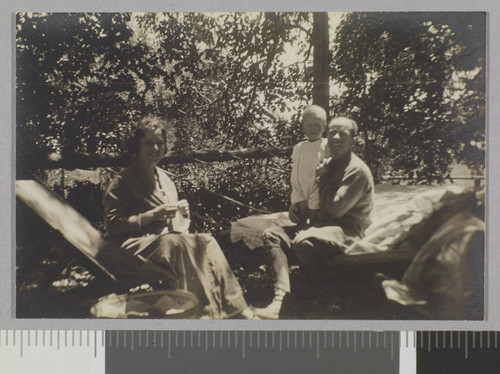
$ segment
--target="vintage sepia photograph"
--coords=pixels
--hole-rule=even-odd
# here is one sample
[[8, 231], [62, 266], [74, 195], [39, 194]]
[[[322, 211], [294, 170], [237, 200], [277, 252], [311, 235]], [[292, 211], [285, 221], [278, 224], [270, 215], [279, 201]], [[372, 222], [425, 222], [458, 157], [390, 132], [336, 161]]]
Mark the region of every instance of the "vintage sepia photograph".
[[17, 13], [15, 22], [16, 168], [15, 194], [16, 318], [333, 320], [484, 320], [487, 295], [485, 284], [486, 96], [487, 17], [485, 12], [230, 12], [226, 13]]

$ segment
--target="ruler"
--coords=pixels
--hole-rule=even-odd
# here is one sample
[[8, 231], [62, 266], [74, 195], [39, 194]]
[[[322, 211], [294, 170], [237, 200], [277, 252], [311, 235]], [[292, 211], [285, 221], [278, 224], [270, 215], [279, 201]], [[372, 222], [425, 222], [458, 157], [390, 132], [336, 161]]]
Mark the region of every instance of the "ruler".
[[427, 374], [496, 373], [500, 367], [499, 332], [415, 332], [319, 331], [137, 331], [35, 330], [0, 330], [0, 359], [5, 372], [20, 374], [41, 373], [103, 374], [218, 373], [313, 373]]

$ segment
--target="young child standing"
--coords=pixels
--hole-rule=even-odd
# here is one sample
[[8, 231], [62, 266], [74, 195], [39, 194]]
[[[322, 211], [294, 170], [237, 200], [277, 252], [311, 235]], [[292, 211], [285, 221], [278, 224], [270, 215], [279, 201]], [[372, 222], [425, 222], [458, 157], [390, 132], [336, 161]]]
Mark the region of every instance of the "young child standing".
[[292, 165], [291, 184], [292, 188], [291, 197], [291, 202], [289, 210], [289, 219], [300, 226], [304, 226], [313, 213], [320, 208], [320, 202], [318, 190], [313, 188], [316, 176], [316, 169], [322, 160], [329, 155], [329, 149], [327, 145], [327, 139], [322, 137], [327, 121], [327, 115], [325, 110], [321, 107], [317, 105], [311, 105], [304, 110], [302, 118], [302, 130], [307, 139], [295, 145], [292, 154]]

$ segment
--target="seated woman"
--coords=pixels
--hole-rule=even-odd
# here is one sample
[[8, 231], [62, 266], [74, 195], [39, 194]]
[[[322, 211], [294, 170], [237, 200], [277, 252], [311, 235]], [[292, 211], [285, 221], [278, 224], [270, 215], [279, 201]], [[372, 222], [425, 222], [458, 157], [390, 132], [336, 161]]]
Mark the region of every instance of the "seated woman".
[[179, 214], [185, 218], [189, 217], [189, 206], [186, 200], [178, 201], [177, 191], [173, 183], [164, 171], [156, 166], [167, 151], [167, 142], [174, 139], [173, 128], [163, 120], [155, 117], [148, 117], [141, 120], [138, 124], [131, 142], [135, 155], [135, 161], [118, 175], [111, 183], [104, 197], [105, 224], [107, 233], [111, 240], [119, 243], [121, 248], [117, 255], [126, 262], [126, 258], [139, 255], [164, 268], [173, 287], [193, 292], [205, 307], [204, 314], [211, 318], [227, 318], [231, 317], [251, 319], [255, 317], [245, 301], [240, 287], [216, 240], [208, 234], [189, 234], [186, 229], [177, 230], [174, 220], [175, 215]]

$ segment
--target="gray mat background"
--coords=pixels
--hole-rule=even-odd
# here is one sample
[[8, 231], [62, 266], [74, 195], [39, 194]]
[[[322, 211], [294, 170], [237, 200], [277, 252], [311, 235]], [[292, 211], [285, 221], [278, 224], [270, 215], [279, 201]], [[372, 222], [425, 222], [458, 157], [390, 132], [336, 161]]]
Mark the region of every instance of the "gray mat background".
[[[77, 0], [0, 0], [0, 174], [0, 239], [0, 329], [81, 329], [221, 330], [375, 330], [500, 330], [500, 230], [495, 228], [499, 218], [500, 192], [499, 184], [500, 164], [496, 158], [500, 153], [500, 106], [498, 102], [500, 91], [499, 66], [500, 42], [500, 6], [497, 0], [442, 0], [438, 2], [434, 0], [387, 0], [383, 1], [363, 0], [340, 1], [316, 0], [305, 2], [298, 0], [275, 0], [271, 2], [261, 0], [250, 2], [239, 0], [185, 0], [181, 1], [163, 0], [89, 0], [85, 1]], [[15, 204], [14, 186], [15, 82], [15, 24], [14, 13], [19, 11], [48, 12], [74, 12], [97, 11], [107, 12], [134, 11], [310, 11], [488, 11], [489, 72], [488, 87], [488, 185], [487, 286], [486, 321], [463, 322], [457, 321], [344, 321], [338, 320], [322, 321], [208, 321], [190, 320], [180, 321], [154, 320], [70, 320], [43, 319], [27, 320], [15, 319], [15, 249], [14, 210]]]

